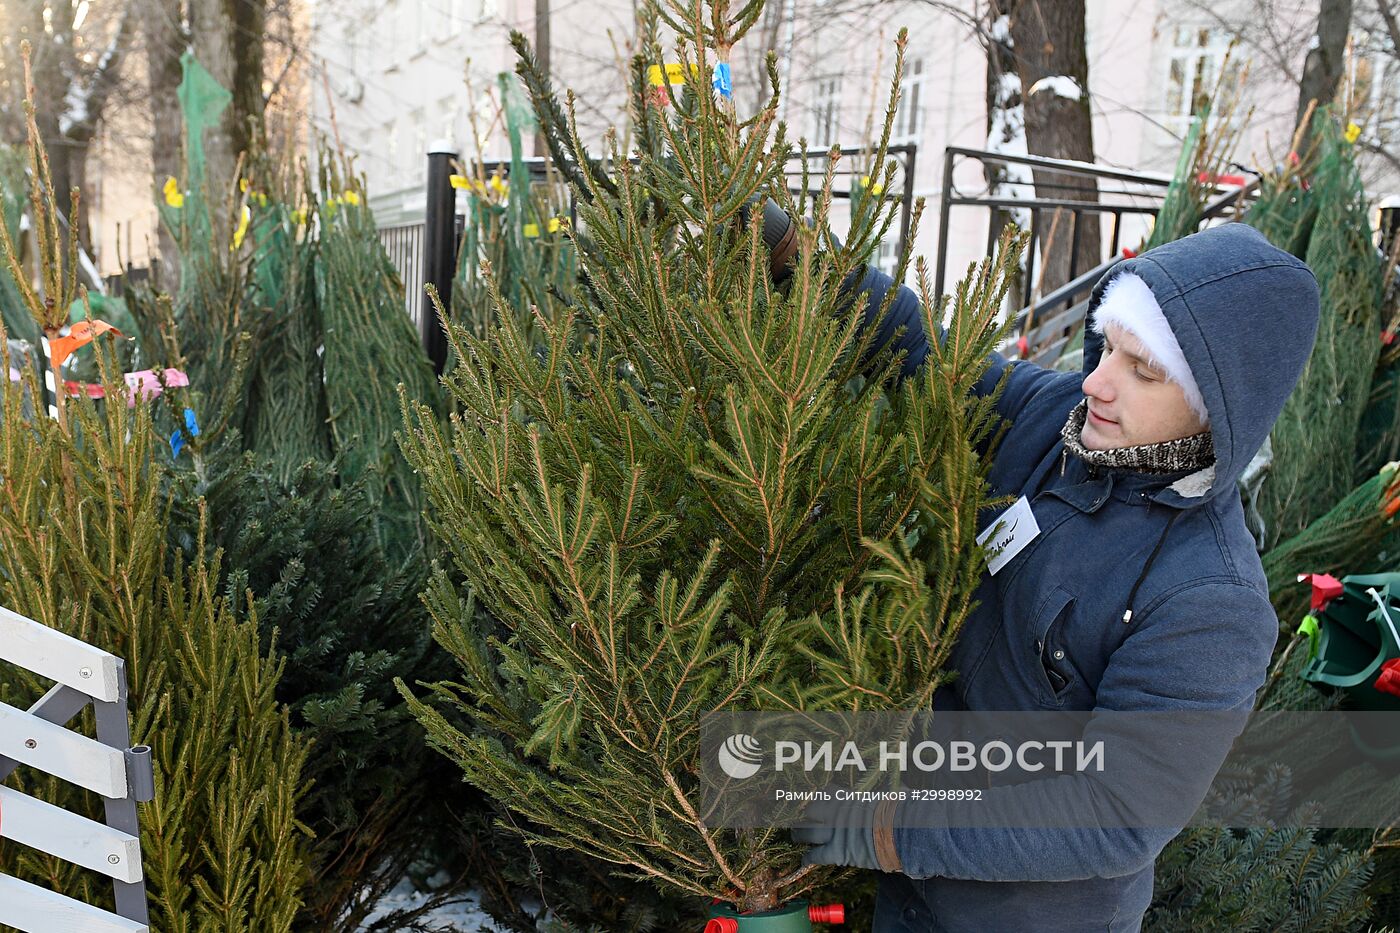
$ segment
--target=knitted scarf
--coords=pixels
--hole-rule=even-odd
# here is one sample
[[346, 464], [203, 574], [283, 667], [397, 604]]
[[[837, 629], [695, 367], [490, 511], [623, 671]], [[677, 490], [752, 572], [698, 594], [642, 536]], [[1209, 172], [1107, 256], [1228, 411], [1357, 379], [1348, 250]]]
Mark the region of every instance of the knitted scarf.
[[1086, 449], [1081, 442], [1081, 433], [1087, 417], [1087, 398], [1072, 410], [1061, 431], [1066, 450], [1091, 466], [1164, 474], [1198, 470], [1214, 463], [1212, 435], [1209, 430], [1190, 436], [1163, 442], [1102, 450]]

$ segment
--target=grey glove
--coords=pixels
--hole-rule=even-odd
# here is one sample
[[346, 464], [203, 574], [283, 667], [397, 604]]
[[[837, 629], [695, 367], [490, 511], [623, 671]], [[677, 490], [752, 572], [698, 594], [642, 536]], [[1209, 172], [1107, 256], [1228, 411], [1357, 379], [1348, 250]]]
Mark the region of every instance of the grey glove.
[[797, 843], [814, 845], [803, 856], [803, 865], [819, 864], [882, 870], [876, 855], [872, 829], [865, 827], [839, 827], [801, 828], [791, 830], [792, 839]]

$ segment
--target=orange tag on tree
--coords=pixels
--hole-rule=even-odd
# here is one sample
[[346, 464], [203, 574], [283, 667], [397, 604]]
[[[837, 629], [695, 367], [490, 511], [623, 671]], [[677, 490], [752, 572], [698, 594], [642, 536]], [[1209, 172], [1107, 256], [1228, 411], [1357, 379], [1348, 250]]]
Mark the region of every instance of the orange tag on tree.
[[122, 332], [105, 321], [95, 320], [93, 321], [82, 321], [71, 326], [69, 335], [50, 341], [50, 355], [53, 367], [58, 368], [78, 348], [85, 345], [101, 334], [109, 331], [124, 337]]

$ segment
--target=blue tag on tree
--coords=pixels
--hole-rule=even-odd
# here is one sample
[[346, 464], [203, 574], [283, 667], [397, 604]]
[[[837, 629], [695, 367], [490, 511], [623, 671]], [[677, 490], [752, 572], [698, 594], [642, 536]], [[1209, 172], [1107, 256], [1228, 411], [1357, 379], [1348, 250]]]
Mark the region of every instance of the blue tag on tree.
[[732, 86], [731, 69], [729, 63], [718, 63], [715, 67], [713, 82], [714, 88], [719, 91], [722, 96], [726, 98], [732, 98]]
[[[196, 437], [200, 433], [195, 412], [189, 408], [184, 408], [185, 429], [191, 437]], [[177, 428], [170, 437], [170, 444], [173, 457], [178, 457], [184, 446], [184, 434], [181, 429]]]

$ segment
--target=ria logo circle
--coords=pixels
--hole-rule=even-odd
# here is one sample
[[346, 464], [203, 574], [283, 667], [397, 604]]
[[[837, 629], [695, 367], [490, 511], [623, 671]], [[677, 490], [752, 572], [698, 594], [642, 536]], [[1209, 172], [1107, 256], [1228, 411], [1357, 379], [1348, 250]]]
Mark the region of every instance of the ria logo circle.
[[750, 778], [757, 774], [762, 764], [762, 748], [758, 740], [749, 734], [739, 733], [730, 736], [721, 746], [718, 751], [718, 758], [721, 769], [731, 778], [738, 780]]

